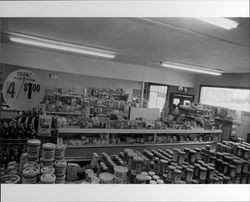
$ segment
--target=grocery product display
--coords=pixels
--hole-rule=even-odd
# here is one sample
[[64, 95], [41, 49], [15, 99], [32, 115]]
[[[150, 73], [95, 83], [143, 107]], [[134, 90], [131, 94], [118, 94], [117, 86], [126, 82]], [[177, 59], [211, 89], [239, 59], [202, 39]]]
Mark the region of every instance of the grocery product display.
[[[191, 148], [185, 147], [184, 149], [174, 148], [173, 150], [153, 149], [154, 150], [144, 149], [142, 153], [130, 148], [125, 148], [121, 153], [110, 155], [105, 152], [99, 153], [92, 153], [92, 157], [89, 163], [85, 163], [83, 166], [77, 163], [67, 162], [60, 154], [60, 160], [55, 159], [56, 148], [65, 151], [65, 146], [61, 145], [55, 145], [51, 143], [46, 143], [42, 145], [40, 141], [36, 139], [30, 139], [27, 143], [27, 153], [22, 154], [20, 162], [13, 161], [8, 163], [7, 167], [1, 167], [1, 183], [46, 184], [62, 183], [91, 184], [250, 184], [250, 144], [245, 142], [237, 143], [229, 141], [225, 141], [217, 144], [215, 149], [211, 149], [210, 145], [200, 148]], [[43, 162], [47, 162], [46, 166]]]

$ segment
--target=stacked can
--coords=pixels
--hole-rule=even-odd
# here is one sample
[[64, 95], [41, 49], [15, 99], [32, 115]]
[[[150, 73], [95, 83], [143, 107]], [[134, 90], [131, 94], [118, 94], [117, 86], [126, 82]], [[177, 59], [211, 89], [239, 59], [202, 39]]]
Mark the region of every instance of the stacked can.
[[127, 178], [128, 168], [124, 166], [115, 166], [114, 169], [114, 183], [117, 184], [126, 184], [127, 180]]
[[22, 183], [25, 184], [36, 184], [37, 182], [38, 175], [40, 172], [40, 170], [38, 168], [34, 167], [28, 167], [23, 170], [22, 179]]
[[56, 176], [55, 175], [50, 173], [46, 173], [46, 174], [41, 175], [40, 182], [42, 184], [55, 184]]
[[20, 158], [19, 169], [19, 173], [22, 174], [24, 164], [27, 163], [28, 159], [27, 156], [29, 155], [27, 153], [23, 153]]
[[55, 160], [63, 160], [65, 158], [65, 154], [66, 146], [64, 145], [56, 145], [55, 150]]
[[37, 139], [29, 139], [27, 143], [27, 160], [30, 162], [37, 162], [39, 157], [40, 149], [41, 141]]
[[56, 178], [55, 183], [57, 184], [61, 184], [65, 183], [66, 173], [67, 161], [65, 160], [56, 160], [54, 164], [55, 170], [55, 174]]
[[99, 175], [100, 180], [100, 184], [112, 184], [113, 182], [114, 177], [111, 173], [105, 172], [101, 173]]
[[42, 145], [42, 156], [41, 161], [43, 166], [49, 166], [53, 165], [53, 162], [55, 158], [55, 151], [56, 145], [52, 143], [46, 143]]

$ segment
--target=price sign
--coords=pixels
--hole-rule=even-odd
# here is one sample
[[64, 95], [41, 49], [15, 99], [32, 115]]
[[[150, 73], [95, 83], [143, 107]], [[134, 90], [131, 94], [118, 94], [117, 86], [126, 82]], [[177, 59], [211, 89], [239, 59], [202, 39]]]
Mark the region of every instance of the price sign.
[[39, 104], [43, 97], [44, 91], [37, 75], [30, 71], [26, 70], [17, 70], [8, 75], [8, 76], [5, 81], [3, 87], [3, 96], [6, 103], [8, 105], [12, 108], [18, 110], [27, 110], [31, 109]]

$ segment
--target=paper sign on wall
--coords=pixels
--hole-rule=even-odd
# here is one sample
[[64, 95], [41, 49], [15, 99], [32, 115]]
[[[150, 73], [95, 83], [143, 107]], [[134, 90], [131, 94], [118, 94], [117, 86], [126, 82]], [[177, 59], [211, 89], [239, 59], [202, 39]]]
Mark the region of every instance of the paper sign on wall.
[[32, 72], [28, 70], [24, 70], [20, 69], [9, 74], [4, 83], [3, 88], [3, 96], [6, 103], [8, 105], [12, 108], [18, 110], [27, 110], [31, 109], [35, 107], [39, 104], [43, 97], [44, 91], [41, 84], [38, 76]]

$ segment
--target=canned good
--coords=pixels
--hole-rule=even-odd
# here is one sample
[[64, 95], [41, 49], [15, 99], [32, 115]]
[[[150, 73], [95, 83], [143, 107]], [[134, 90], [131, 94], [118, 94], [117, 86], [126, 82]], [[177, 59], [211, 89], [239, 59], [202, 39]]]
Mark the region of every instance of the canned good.
[[223, 168], [222, 172], [226, 175], [228, 173], [228, 169], [229, 163], [223, 161], [222, 164], [222, 170]]
[[185, 156], [185, 161], [189, 161], [189, 157], [190, 159], [189, 154], [190, 149], [188, 148], [184, 148]]
[[180, 150], [176, 148], [173, 150], [173, 155], [172, 160], [175, 162], [179, 161], [178, 160], [178, 158]]
[[45, 161], [53, 161], [55, 157], [55, 146], [56, 148], [55, 144], [51, 143], [46, 143], [42, 145], [42, 159]]
[[224, 176], [223, 184], [229, 184], [230, 182], [230, 177], [226, 176]]
[[223, 165], [222, 164], [223, 160], [221, 159], [217, 159], [216, 161], [216, 165], [215, 163], [216, 167], [215, 167], [218, 171], [222, 171], [223, 169], [222, 170]]
[[250, 158], [250, 149], [246, 149], [245, 147], [244, 151], [244, 155], [243, 158], [247, 160]]
[[243, 174], [247, 174], [248, 172], [249, 167], [249, 163], [247, 161], [243, 161], [242, 166], [242, 172]]
[[40, 157], [39, 156], [41, 141], [37, 139], [29, 139], [27, 143], [27, 152], [28, 156], [36, 157]]
[[247, 175], [242, 175], [241, 177], [240, 184], [247, 184]]
[[169, 180], [173, 180], [174, 178], [174, 173], [175, 167], [173, 166], [169, 166], [168, 169], [168, 178]]
[[243, 162], [239, 160], [235, 159], [234, 158], [233, 163], [236, 167], [236, 174], [240, 174], [242, 169], [242, 166]]
[[136, 184], [146, 184], [147, 178], [148, 177], [144, 175], [140, 173], [141, 174], [137, 174], [136, 177]]
[[36, 184], [37, 180], [37, 175], [39, 174], [39, 170], [37, 168], [31, 167], [27, 167], [29, 168], [26, 168], [23, 170], [22, 181], [23, 184]]
[[57, 176], [61, 176], [65, 175], [66, 171], [67, 161], [63, 160], [57, 160], [59, 161], [55, 161], [54, 166], [55, 164], [55, 175]]
[[149, 184], [156, 184], [158, 183], [154, 180], [150, 180]]
[[191, 183], [192, 181], [193, 176], [194, 172], [194, 169], [188, 168], [186, 170], [186, 174], [185, 178], [186, 182]]
[[161, 178], [157, 175], [153, 175], [155, 176], [152, 176], [152, 179], [156, 181]]
[[206, 177], [207, 169], [203, 167], [200, 167], [199, 174], [199, 178], [201, 181], [205, 181]]
[[165, 173], [167, 169], [168, 163], [168, 161], [161, 159], [160, 162], [160, 173]]
[[41, 175], [40, 182], [43, 184], [54, 184], [56, 179], [56, 176], [54, 174], [49, 173]]
[[186, 153], [182, 151], [179, 151], [178, 158], [178, 164], [183, 164], [185, 160], [185, 157]]
[[207, 176], [208, 180], [212, 180], [214, 177], [215, 172], [215, 168], [214, 167], [210, 167], [210, 165], [207, 169]]
[[[114, 176], [118, 178], [126, 178], [127, 177], [128, 169], [127, 167], [123, 166], [115, 166], [114, 169]], [[147, 176], [147, 173], [146, 174]]]
[[64, 184], [65, 183], [66, 175], [62, 176], [56, 176], [55, 184]]
[[134, 168], [136, 172], [140, 173], [143, 169], [144, 164], [143, 163], [144, 159], [142, 157], [138, 156], [134, 156], [133, 158], [134, 164]]
[[112, 174], [105, 172], [101, 173], [99, 175], [100, 180], [100, 184], [112, 184], [113, 182], [114, 176]]
[[64, 159], [66, 147], [65, 145], [56, 145], [55, 150], [55, 158], [56, 160], [60, 160]]
[[193, 149], [197, 152], [196, 155], [197, 155], [197, 159], [200, 159], [201, 157], [201, 150], [202, 149], [198, 148]]
[[186, 165], [182, 165], [182, 174], [181, 178], [184, 179], [186, 178], [186, 169], [189, 167]]
[[241, 176], [240, 175], [236, 175], [235, 180], [235, 184], [240, 184], [241, 178]]
[[159, 173], [159, 159], [160, 158], [156, 157], [154, 159], [154, 171], [157, 173]]
[[236, 176], [236, 166], [235, 166], [231, 164], [229, 164], [229, 175], [232, 179], [233, 178]]
[[175, 169], [174, 172], [174, 183], [177, 183], [175, 184], [180, 183], [181, 179], [181, 170], [177, 169]]
[[243, 155], [243, 147], [239, 146], [237, 148], [237, 156], [242, 157]]
[[158, 179], [157, 182], [157, 184], [164, 184], [164, 181], [160, 179]]
[[198, 178], [199, 177], [199, 173], [200, 165], [197, 163], [195, 163], [194, 166], [195, 167], [194, 172], [194, 177]]
[[133, 166], [132, 168], [133, 164], [133, 161], [134, 153], [130, 152], [127, 154], [128, 158], [128, 168], [132, 170], [133, 170]]
[[42, 167], [41, 170], [41, 174], [54, 174], [55, 172], [55, 168], [51, 167]]
[[196, 154], [197, 152], [193, 150], [190, 150], [190, 154], [189, 158], [190, 156], [189, 162], [194, 163], [195, 163], [196, 158]]
[[149, 184], [150, 180], [152, 180], [152, 177], [150, 176], [146, 176], [146, 184]]

